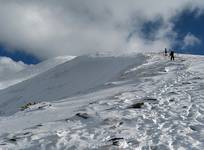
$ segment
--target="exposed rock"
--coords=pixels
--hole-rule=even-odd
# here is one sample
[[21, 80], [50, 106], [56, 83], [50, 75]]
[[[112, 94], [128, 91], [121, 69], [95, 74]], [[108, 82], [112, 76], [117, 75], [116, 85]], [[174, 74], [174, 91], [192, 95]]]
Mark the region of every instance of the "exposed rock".
[[23, 135], [27, 135], [32, 133], [30, 132], [27, 132], [23, 133]]
[[186, 106], [181, 107], [185, 109], [189, 107]]
[[157, 101], [157, 99], [155, 98], [151, 98], [147, 97], [142, 100], [147, 101]]
[[191, 130], [196, 131], [197, 130], [195, 126], [189, 126]]
[[169, 102], [174, 102], [174, 99], [170, 99]]
[[119, 125], [123, 125], [123, 122], [120, 122]]
[[137, 109], [142, 108], [142, 107], [144, 104], [144, 102], [141, 102], [134, 104], [128, 107], [128, 108], [132, 109], [130, 108], [136, 108]]
[[11, 142], [16, 142], [18, 140], [14, 137], [12, 138], [7, 139]]
[[125, 139], [123, 138], [111, 138], [113, 139], [108, 140], [112, 142], [112, 145], [117, 146], [119, 146], [119, 141]]
[[86, 113], [77, 113], [76, 116], [77, 116], [84, 119], [88, 119], [89, 117], [90, 116]]
[[191, 82], [182, 82], [183, 85], [187, 85], [191, 84]]
[[31, 108], [29, 107], [38, 103], [34, 102], [32, 103], [30, 102], [26, 104], [20, 107], [22, 108], [19, 110], [23, 111], [29, 108]]

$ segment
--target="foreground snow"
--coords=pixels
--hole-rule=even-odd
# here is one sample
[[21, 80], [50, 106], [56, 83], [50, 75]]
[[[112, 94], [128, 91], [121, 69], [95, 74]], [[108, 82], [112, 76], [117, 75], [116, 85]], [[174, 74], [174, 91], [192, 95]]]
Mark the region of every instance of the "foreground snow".
[[[105, 150], [110, 149], [156, 149], [160, 150], [167, 149], [204, 149], [204, 104], [203, 100], [204, 96], [204, 64], [203, 66], [204, 57], [199, 56], [183, 55], [178, 56], [175, 62], [171, 62], [163, 56], [158, 54], [149, 54], [148, 56], [118, 57], [81, 57], [56, 67], [51, 70], [20, 84], [11, 87], [0, 92], [0, 109], [2, 112], [2, 117], [0, 117], [0, 148], [3, 149], [71, 149], [101, 149]], [[18, 105], [35, 100], [40, 102], [23, 111], [16, 112]], [[42, 87], [51, 86], [48, 91], [33, 82], [43, 82]], [[46, 94], [41, 94], [34, 88], [39, 88]], [[60, 98], [59, 92], [64, 97], [73, 96], [68, 98]], [[49, 79], [55, 75], [55, 80], [51, 81]], [[65, 82], [65, 86], [58, 86]], [[40, 103], [41, 99], [46, 101]], [[3, 116], [8, 114], [11, 116]]]

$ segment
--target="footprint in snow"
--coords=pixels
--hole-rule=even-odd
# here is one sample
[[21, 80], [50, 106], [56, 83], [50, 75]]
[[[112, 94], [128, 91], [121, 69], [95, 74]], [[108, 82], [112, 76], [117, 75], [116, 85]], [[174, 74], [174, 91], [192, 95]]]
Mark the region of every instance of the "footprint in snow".
[[24, 129], [24, 130], [37, 129], [43, 126], [42, 124], [37, 124], [37, 125], [27, 128]]
[[19, 140], [27, 138], [33, 135], [32, 132], [21, 132], [23, 133], [19, 133], [11, 136], [12, 135], [8, 135], [5, 139], [4, 137], [5, 141], [5, 142], [14, 143], [15, 143]]

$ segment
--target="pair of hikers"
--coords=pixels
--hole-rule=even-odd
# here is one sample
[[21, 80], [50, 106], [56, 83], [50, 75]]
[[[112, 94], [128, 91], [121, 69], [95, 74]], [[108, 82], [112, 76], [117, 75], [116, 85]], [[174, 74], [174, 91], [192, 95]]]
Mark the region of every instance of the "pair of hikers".
[[[173, 59], [174, 61], [174, 51], [172, 49], [169, 54], [171, 62]], [[166, 47], [165, 50], [165, 56], [169, 55], [168, 54]]]

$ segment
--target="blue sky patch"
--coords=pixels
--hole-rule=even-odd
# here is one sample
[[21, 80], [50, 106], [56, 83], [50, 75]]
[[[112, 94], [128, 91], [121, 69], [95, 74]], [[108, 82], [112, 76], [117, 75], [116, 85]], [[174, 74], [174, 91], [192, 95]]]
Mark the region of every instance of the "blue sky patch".
[[141, 30], [142, 36], [144, 39], [150, 40], [154, 40], [155, 36], [157, 32], [160, 28], [162, 26], [163, 22], [162, 18], [159, 18], [159, 17], [153, 21], [148, 21], [144, 23]]
[[12, 58], [14, 61], [21, 61], [27, 64], [36, 64], [40, 62], [41, 60], [35, 56], [31, 54], [26, 53], [23, 51], [18, 51], [20, 50], [16, 51], [12, 51], [12, 52], [7, 50], [2, 46], [0, 46], [0, 56], [4, 56]]
[[[177, 52], [195, 54], [199, 54], [203, 55], [204, 53], [204, 42], [203, 44], [204, 38], [204, 30], [203, 26], [204, 22], [204, 14], [202, 14], [198, 15], [198, 11], [196, 10], [192, 11], [183, 11], [180, 15], [173, 19], [174, 25], [175, 23], [174, 32], [175, 30], [178, 34], [177, 40], [178, 42], [179, 43], [175, 44], [173, 48], [176, 49]], [[189, 33], [195, 36], [201, 40], [201, 43], [194, 46], [183, 48], [183, 44], [182, 42], [185, 37], [188, 33]]]

